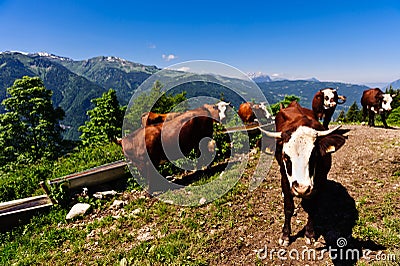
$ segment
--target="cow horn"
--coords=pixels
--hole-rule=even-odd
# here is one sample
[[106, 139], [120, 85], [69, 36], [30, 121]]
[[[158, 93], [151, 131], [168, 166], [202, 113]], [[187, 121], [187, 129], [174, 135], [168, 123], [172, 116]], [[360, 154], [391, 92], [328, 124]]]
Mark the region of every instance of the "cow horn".
[[347, 98], [345, 96], [341, 95], [339, 95], [338, 98], [340, 100], [342, 100], [342, 102], [338, 102], [338, 104], [344, 104], [346, 102]]
[[280, 132], [275, 132], [267, 131], [258, 127], [259, 130], [267, 136], [269, 137], [276, 138], [280, 138], [282, 137], [282, 133]]
[[317, 136], [319, 137], [326, 136], [332, 133], [341, 127], [341, 125], [340, 125], [338, 126], [337, 126], [331, 129], [323, 131], [317, 131]]

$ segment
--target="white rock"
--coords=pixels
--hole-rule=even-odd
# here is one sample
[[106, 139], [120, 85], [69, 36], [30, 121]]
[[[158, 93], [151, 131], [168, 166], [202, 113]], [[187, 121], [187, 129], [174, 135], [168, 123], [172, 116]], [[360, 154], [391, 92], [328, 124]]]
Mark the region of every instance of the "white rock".
[[208, 201], [203, 197], [199, 200], [199, 204], [202, 205]]
[[84, 215], [88, 210], [90, 208], [90, 204], [84, 203], [76, 203], [71, 209], [67, 215], [66, 218], [68, 220], [80, 215]]
[[93, 197], [100, 199], [107, 197], [115, 196], [117, 193], [116, 191], [112, 190], [110, 191], [97, 192], [93, 194]]
[[119, 200], [114, 200], [114, 201], [110, 207], [110, 209], [119, 209], [123, 207], [126, 203], [125, 201]]
[[133, 209], [132, 214], [136, 215], [140, 213], [141, 212], [141, 208], [138, 208], [134, 210]]

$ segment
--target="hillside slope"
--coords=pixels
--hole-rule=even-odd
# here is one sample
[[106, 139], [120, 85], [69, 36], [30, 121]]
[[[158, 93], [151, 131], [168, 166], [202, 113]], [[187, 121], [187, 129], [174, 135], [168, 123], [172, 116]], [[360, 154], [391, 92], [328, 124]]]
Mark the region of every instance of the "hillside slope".
[[[10, 263], [41, 264], [44, 260], [50, 264], [117, 264], [124, 258], [132, 265], [262, 265], [365, 265], [377, 260], [383, 255], [395, 254], [398, 262], [400, 254], [400, 215], [400, 128], [388, 129], [362, 126], [344, 125], [343, 129], [349, 129], [349, 136], [344, 146], [334, 154], [332, 168], [328, 176], [327, 186], [319, 201], [321, 207], [317, 210], [315, 224], [318, 241], [313, 245], [306, 245], [303, 236], [307, 217], [297, 198], [295, 214], [292, 220], [292, 243], [279, 254], [287, 259], [281, 260], [277, 252], [281, 248], [278, 243], [284, 221], [283, 202], [281, 194], [280, 175], [277, 163], [273, 162], [272, 167], [264, 169], [265, 179], [255, 191], [248, 190], [249, 181], [258, 162], [254, 154], [248, 163], [248, 167], [236, 186], [221, 198], [211, 203], [198, 207], [187, 207], [168, 204], [147, 196], [145, 192], [134, 191], [124, 192], [115, 197], [125, 205], [118, 207], [112, 204], [113, 199], [103, 200], [101, 208], [95, 208], [83, 218], [68, 222], [64, 221], [65, 211], [53, 222], [45, 220], [43, 228], [36, 228], [34, 223], [29, 225], [30, 230], [21, 230], [21, 242], [9, 241], [4, 243], [4, 261]], [[328, 247], [335, 248], [338, 239], [345, 240], [343, 255], [349, 250], [370, 251], [367, 258], [344, 260], [329, 258]], [[204, 178], [219, 176], [222, 169], [211, 170], [212, 174], [203, 173]], [[315, 251], [315, 257], [308, 257], [310, 248]], [[112, 185], [101, 189], [113, 189]], [[36, 245], [41, 245], [42, 249], [36, 249]], [[294, 259], [287, 255], [292, 252]], [[389, 261], [387, 265], [396, 265]]]

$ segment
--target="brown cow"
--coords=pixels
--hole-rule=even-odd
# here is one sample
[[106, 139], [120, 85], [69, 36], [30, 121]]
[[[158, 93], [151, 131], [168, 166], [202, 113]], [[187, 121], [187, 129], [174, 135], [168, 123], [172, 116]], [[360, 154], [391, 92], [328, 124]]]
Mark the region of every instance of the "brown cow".
[[325, 130], [324, 128], [314, 116], [313, 111], [302, 107], [296, 102], [292, 102], [287, 108], [280, 110], [275, 119], [277, 132], [270, 132], [260, 129], [268, 136], [276, 138], [276, 147], [275, 156], [280, 166], [282, 192], [284, 196], [284, 205], [285, 221], [279, 243], [285, 246], [289, 244], [291, 231], [291, 218], [294, 212], [294, 197], [301, 197], [303, 209], [308, 213], [308, 220], [305, 229], [306, 242], [309, 244], [315, 236], [313, 225], [313, 216], [318, 204], [315, 194], [323, 189], [327, 179], [327, 175], [331, 166], [331, 154], [339, 149], [345, 142], [345, 138], [340, 134], [334, 133], [339, 127], [329, 130]]
[[173, 112], [163, 114], [151, 112], [145, 112], [147, 113], [143, 113], [141, 117], [141, 123], [142, 127], [145, 127], [146, 125], [150, 125], [154, 124], [163, 123], [163, 122], [171, 120], [176, 117], [182, 114], [183, 113]]
[[[325, 129], [328, 129], [329, 122], [330, 122], [333, 114], [336, 108], [337, 104], [343, 104], [346, 100], [346, 96], [338, 95], [336, 89], [330, 88], [324, 88], [326, 89], [319, 90], [314, 96], [312, 103], [312, 108], [314, 112], [315, 116], [317, 120], [324, 120], [323, 125]], [[343, 102], [339, 102], [340, 99]]]
[[369, 116], [368, 125], [371, 126], [375, 126], [374, 119], [376, 114], [380, 114], [383, 123], [385, 128], [389, 128], [386, 122], [386, 114], [392, 110], [391, 103], [393, 99], [390, 94], [385, 94], [378, 88], [372, 88], [374, 89], [364, 90], [361, 100], [361, 104], [363, 108], [363, 122], [365, 119], [368, 112]]
[[265, 104], [267, 103], [263, 102], [259, 103], [261, 104], [256, 104], [248, 102], [244, 102], [246, 103], [242, 103], [239, 107], [238, 114], [239, 116], [245, 124], [250, 124], [255, 122], [259, 122], [258, 120], [261, 118], [265, 118], [269, 119], [273, 116], [269, 113]]
[[203, 139], [210, 140], [213, 134], [213, 125], [214, 121], [222, 121], [225, 117], [225, 112], [227, 103], [220, 103], [213, 105], [206, 104], [199, 108], [188, 111], [173, 119], [160, 124], [148, 125], [133, 132], [122, 139], [122, 146], [126, 158], [137, 167], [142, 176], [146, 178], [150, 193], [157, 191], [164, 191], [170, 186], [164, 178], [160, 178], [156, 168], [163, 160], [167, 160], [172, 161], [181, 158], [194, 149], [200, 150], [203, 158], [203, 153], [207, 153], [207, 148], [210, 149], [209, 144], [202, 141]]

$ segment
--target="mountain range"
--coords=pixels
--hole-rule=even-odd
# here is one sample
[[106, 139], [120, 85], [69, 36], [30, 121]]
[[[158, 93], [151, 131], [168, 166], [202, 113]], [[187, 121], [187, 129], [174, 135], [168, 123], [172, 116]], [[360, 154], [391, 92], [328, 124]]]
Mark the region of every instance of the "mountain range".
[[[131, 62], [115, 57], [108, 57], [102, 56], [80, 61], [75, 61], [71, 59], [46, 53], [39, 53], [29, 54], [17, 52], [2, 52], [0, 55], [0, 102], [6, 97], [6, 89], [11, 86], [15, 80], [25, 76], [39, 76], [43, 81], [46, 88], [53, 91], [53, 102], [55, 106], [59, 106], [63, 108], [66, 114], [65, 118], [62, 122], [66, 130], [64, 137], [68, 139], [77, 139], [79, 135], [77, 128], [85, 122], [88, 118], [86, 112], [93, 107], [90, 100], [99, 97], [110, 88], [115, 89], [119, 100], [121, 104], [126, 105], [131, 97], [133, 92], [142, 82], [159, 69], [154, 66], [147, 66]], [[5, 110], [1, 108], [0, 112]]]
[[[59, 106], [65, 110], [66, 115], [62, 123], [66, 129], [64, 136], [67, 139], [76, 139], [80, 136], [77, 128], [85, 122], [88, 118], [86, 114], [87, 110], [93, 108], [91, 100], [99, 97], [110, 88], [116, 90], [119, 102], [123, 105], [127, 104], [138, 86], [151, 75], [161, 69], [154, 67], [132, 62], [114, 56], [100, 56], [85, 60], [77, 60], [46, 53], [0, 52], [0, 102], [6, 97], [6, 89], [11, 86], [15, 80], [25, 76], [39, 76], [44, 82], [46, 88], [53, 91], [53, 102], [55, 106]], [[362, 92], [369, 87], [363, 85], [349, 84], [334, 82], [321, 82], [314, 78], [307, 80], [275, 80], [262, 73], [255, 73], [251, 77], [259, 86], [270, 104], [274, 103], [283, 99], [285, 95], [293, 94], [301, 97], [300, 103], [304, 106], [310, 108], [313, 96], [317, 90], [327, 87], [338, 88], [339, 93], [347, 96], [347, 101], [344, 105], [340, 105], [337, 109], [346, 109], [355, 101], [359, 104]], [[210, 88], [207, 84], [192, 83], [184, 86], [187, 92], [187, 98], [199, 95], [203, 95], [221, 98], [221, 88], [217, 86]], [[241, 99], [233, 97], [233, 105], [239, 106]], [[223, 95], [230, 100], [230, 91], [223, 91]], [[5, 110], [0, 107], [0, 113]]]

